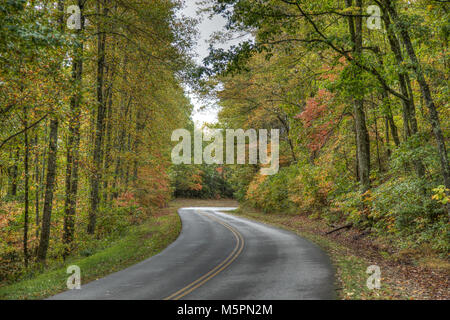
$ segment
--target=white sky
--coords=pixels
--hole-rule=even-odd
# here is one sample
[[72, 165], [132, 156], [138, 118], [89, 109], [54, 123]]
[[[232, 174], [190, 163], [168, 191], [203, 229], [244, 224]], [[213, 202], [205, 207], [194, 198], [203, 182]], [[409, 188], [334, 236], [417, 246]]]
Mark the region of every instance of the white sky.
[[[201, 21], [197, 27], [200, 33], [198, 42], [194, 50], [198, 56], [197, 61], [200, 64], [204, 58], [208, 56], [209, 52], [209, 46], [208, 41], [213, 33], [219, 31], [224, 30], [226, 22], [225, 19], [217, 15], [209, 19], [209, 14], [202, 14], [200, 17], [197, 12], [200, 7], [197, 0], [185, 0], [186, 4], [184, 9], [180, 11], [182, 15], [198, 19], [201, 18]], [[197, 126], [200, 127], [205, 123], [212, 123], [217, 121], [218, 108], [209, 108], [202, 111], [198, 110], [202, 107], [202, 102], [198, 100], [194, 94], [190, 94], [189, 96], [193, 105], [194, 105], [195, 109], [193, 116], [194, 121]], [[240, 41], [231, 41], [229, 45]], [[220, 46], [224, 48], [228, 47], [228, 45]]]

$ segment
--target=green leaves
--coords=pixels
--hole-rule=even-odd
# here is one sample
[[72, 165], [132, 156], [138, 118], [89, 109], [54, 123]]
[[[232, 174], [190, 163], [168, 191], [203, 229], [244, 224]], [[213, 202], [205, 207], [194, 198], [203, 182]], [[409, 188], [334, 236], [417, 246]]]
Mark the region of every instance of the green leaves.
[[444, 205], [446, 205], [450, 202], [450, 198], [448, 195], [450, 191], [450, 190], [445, 188], [445, 186], [441, 185], [432, 190], [434, 194], [433, 193], [432, 199]]

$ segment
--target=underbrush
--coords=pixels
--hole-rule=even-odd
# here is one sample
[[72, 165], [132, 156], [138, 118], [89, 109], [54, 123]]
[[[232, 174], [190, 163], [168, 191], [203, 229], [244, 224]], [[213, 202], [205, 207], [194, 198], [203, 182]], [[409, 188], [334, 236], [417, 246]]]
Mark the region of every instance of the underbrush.
[[[138, 204], [131, 193], [125, 193], [109, 206], [100, 206], [95, 235], [90, 235], [86, 232], [88, 221], [87, 208], [80, 204], [80, 213], [76, 218], [74, 238], [69, 259], [91, 256], [104, 249], [110, 247], [112, 243], [128, 235], [134, 226], [137, 226], [148, 220], [157, 209], [153, 207], [143, 207]], [[43, 267], [34, 260], [39, 240], [36, 223], [30, 219], [29, 239], [28, 243], [30, 254], [30, 265], [26, 269], [24, 265], [23, 242], [23, 214], [19, 202], [14, 201], [3, 202], [0, 211], [1, 222], [0, 227], [2, 234], [0, 238], [0, 284], [4, 285], [31, 278], [43, 271]], [[52, 216], [52, 229], [50, 235], [49, 246], [46, 263], [46, 270], [60, 267], [65, 264], [63, 257], [66, 248], [62, 241], [64, 212], [63, 208], [56, 206]]]
[[[65, 260], [55, 257], [57, 251], [52, 251], [52, 256], [48, 261], [48, 266], [44, 270], [36, 265], [18, 273], [8, 272], [8, 281], [4, 281], [0, 287], [0, 299], [38, 299], [50, 296], [59, 292], [66, 290], [66, 282], [68, 275], [65, 270], [71, 265], [78, 265], [81, 270], [82, 284], [102, 277], [112, 272], [118, 271], [145, 259], [158, 253], [177, 238], [181, 229], [181, 222], [176, 212], [178, 208], [175, 204], [168, 208], [156, 210], [154, 212], [142, 211], [132, 207], [118, 207], [114, 210], [104, 211], [104, 215], [99, 220], [99, 232], [94, 238], [81, 231], [76, 240], [77, 245], [72, 255]], [[115, 223], [126, 219], [127, 223], [122, 222], [115, 228]]]
[[253, 207], [267, 213], [272, 212], [287, 214], [301, 214], [324, 220], [330, 227], [351, 224], [365, 234], [369, 234], [374, 237], [379, 237], [389, 242], [394, 251], [399, 251], [407, 248], [412, 249], [419, 249], [428, 247], [433, 254], [446, 258], [450, 250], [450, 226], [446, 209], [447, 198], [438, 178], [426, 177], [421, 179], [413, 175], [406, 176], [398, 173], [395, 175], [374, 177], [373, 188], [363, 195], [358, 190], [357, 184], [350, 181], [343, 172], [325, 164], [321, 166], [306, 164], [281, 168], [277, 175], [269, 176], [256, 175], [250, 183], [246, 193], [240, 200]]

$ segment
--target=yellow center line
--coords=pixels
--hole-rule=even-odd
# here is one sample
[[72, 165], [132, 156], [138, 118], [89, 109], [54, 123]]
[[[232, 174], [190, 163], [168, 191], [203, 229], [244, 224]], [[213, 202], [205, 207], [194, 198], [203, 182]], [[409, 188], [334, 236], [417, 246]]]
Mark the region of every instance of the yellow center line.
[[228, 229], [232, 232], [236, 239], [236, 245], [234, 249], [230, 255], [217, 266], [207, 273], [190, 284], [167, 297], [163, 300], [177, 300], [183, 297], [196, 289], [214, 277], [228, 267], [241, 253], [244, 247], [244, 239], [240, 233], [234, 228], [228, 224], [210, 215], [204, 214], [197, 212], [219, 223]]

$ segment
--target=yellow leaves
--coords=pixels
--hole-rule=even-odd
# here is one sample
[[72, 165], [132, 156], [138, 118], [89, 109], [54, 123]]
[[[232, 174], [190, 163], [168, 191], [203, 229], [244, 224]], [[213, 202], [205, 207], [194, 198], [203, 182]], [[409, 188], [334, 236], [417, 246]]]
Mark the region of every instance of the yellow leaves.
[[268, 176], [257, 174], [251, 182], [248, 187], [246, 195], [247, 200], [249, 200], [255, 203], [260, 203], [264, 197], [265, 193], [266, 195], [268, 191], [267, 189], [261, 190], [260, 186], [264, 183]]
[[360, 7], [354, 6], [349, 6], [351, 7], [347, 7], [340, 10], [337, 10], [337, 12], [339, 12], [343, 14], [348, 14], [356, 12], [360, 9]]
[[445, 205], [450, 202], [450, 198], [448, 195], [450, 191], [450, 190], [445, 188], [446, 187], [442, 185], [435, 188], [432, 190], [434, 194], [432, 197], [432, 200], [434, 200], [444, 205]]

